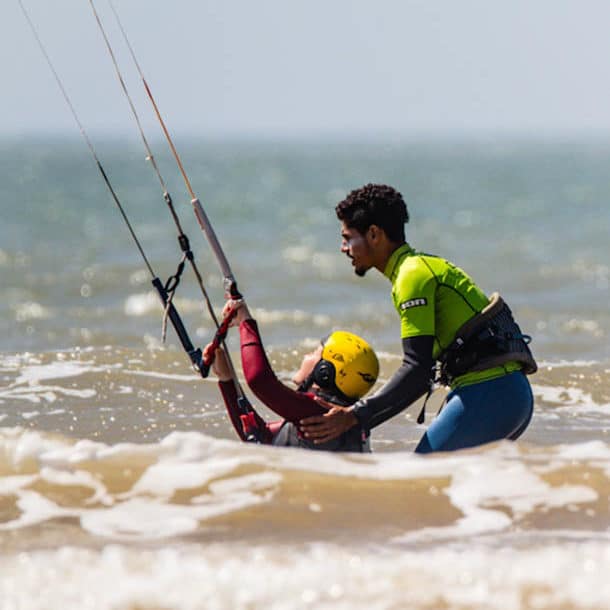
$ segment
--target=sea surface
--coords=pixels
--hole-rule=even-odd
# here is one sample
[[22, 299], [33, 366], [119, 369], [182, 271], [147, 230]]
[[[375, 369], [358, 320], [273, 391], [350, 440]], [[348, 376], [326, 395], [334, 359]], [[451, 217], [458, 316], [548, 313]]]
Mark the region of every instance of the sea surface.
[[[113, 610], [269, 609], [582, 610], [610, 608], [610, 333], [608, 232], [610, 225], [610, 137], [424, 137], [408, 138], [176, 139], [187, 173], [215, 229], [238, 283], [254, 314], [276, 371], [287, 380], [304, 354], [332, 329], [347, 328], [368, 338], [380, 356], [382, 382], [401, 364], [399, 326], [387, 280], [375, 271], [357, 279], [341, 248], [334, 206], [352, 189], [368, 182], [389, 182], [404, 194], [411, 216], [406, 238], [417, 249], [444, 256], [468, 271], [487, 293], [499, 290], [532, 340], [540, 371], [531, 378], [535, 396], [534, 420], [521, 439], [450, 454], [415, 456], [412, 451], [442, 402], [443, 389], [434, 393], [424, 426], [416, 424], [417, 404], [373, 431], [372, 455], [344, 455], [241, 444], [229, 424], [215, 380], [197, 378], [170, 327], [162, 341], [162, 308], [150, 284], [151, 277], [84, 143], [75, 137], [3, 138], [0, 148], [0, 610], [96, 609]], [[165, 281], [181, 262], [176, 230], [142, 146], [134, 139], [93, 137], [93, 143], [155, 274]], [[218, 314], [224, 301], [219, 266], [196, 222], [184, 184], [163, 141], [152, 139], [154, 153], [193, 249], [207, 292]], [[186, 266], [175, 299], [194, 344], [205, 345], [215, 331], [191, 269]], [[232, 329], [227, 342], [241, 377], [236, 331]]]

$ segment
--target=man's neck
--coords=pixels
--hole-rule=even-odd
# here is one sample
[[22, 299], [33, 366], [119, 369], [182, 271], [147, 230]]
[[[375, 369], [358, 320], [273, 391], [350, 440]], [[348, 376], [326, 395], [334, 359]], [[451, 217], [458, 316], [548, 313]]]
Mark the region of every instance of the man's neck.
[[405, 241], [399, 242], [395, 242], [387, 240], [380, 246], [379, 255], [375, 264], [375, 268], [383, 274], [386, 268], [388, 262], [390, 258], [395, 251], [406, 243]]

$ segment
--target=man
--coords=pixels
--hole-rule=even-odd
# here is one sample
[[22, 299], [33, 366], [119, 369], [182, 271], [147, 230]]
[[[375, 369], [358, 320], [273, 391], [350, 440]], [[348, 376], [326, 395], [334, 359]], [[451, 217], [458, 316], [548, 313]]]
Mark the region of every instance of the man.
[[[329, 405], [327, 414], [302, 419], [300, 425], [304, 436], [316, 443], [327, 442], [357, 424], [367, 432], [403, 410], [431, 389], [436, 369], [438, 380], [451, 388], [441, 412], [428, 429], [416, 448], [416, 452], [446, 451], [475, 446], [497, 440], [519, 438], [529, 423], [533, 410], [533, 396], [526, 375], [536, 371], [536, 364], [527, 345], [530, 338], [522, 334], [509, 309], [498, 295], [488, 298], [465, 272], [444, 259], [415, 251], [405, 240], [404, 225], [409, 219], [406, 205], [400, 193], [388, 185], [368, 184], [353, 191], [336, 206], [337, 217], [341, 222], [342, 251], [350, 258], [356, 274], [363, 277], [373, 266], [392, 282], [392, 298], [401, 322], [401, 335], [404, 357], [402, 365], [379, 391], [347, 408]], [[423, 412], [417, 421], [423, 421]]]

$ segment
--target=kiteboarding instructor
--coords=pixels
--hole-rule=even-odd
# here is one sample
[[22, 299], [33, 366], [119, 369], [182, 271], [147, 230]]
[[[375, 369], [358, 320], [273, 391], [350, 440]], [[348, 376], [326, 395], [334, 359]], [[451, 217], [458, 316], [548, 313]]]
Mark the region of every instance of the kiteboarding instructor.
[[[518, 438], [528, 426], [533, 410], [533, 395], [526, 375], [535, 372], [537, 367], [528, 345], [530, 338], [522, 334], [508, 307], [499, 295], [486, 296], [466, 273], [443, 258], [415, 251], [405, 240], [404, 225], [409, 219], [407, 207], [400, 193], [388, 185], [368, 184], [353, 191], [336, 206], [336, 214], [341, 223], [342, 251], [350, 258], [357, 276], [364, 276], [372, 266], [385, 275], [392, 283], [392, 300], [400, 318], [403, 362], [387, 383], [373, 395], [346, 407], [327, 404], [329, 410], [326, 414], [301, 419], [300, 426], [305, 437], [316, 443], [325, 443], [357, 425], [367, 432], [402, 411], [432, 388], [434, 380], [450, 387], [444, 406], [415, 449], [419, 453], [453, 450], [476, 446], [497, 440]], [[423, 422], [423, 409], [417, 422]]]

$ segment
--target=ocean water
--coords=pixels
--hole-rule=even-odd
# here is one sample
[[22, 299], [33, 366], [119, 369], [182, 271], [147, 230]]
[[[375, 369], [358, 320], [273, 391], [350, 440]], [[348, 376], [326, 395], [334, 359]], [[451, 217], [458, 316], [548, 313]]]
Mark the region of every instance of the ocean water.
[[[0, 276], [3, 296], [0, 307], [0, 609], [65, 608], [123, 610], [226, 608], [592, 609], [610, 607], [610, 347], [608, 228], [610, 221], [610, 138], [419, 138], [408, 139], [175, 140], [192, 183], [215, 228], [239, 284], [257, 320], [274, 368], [287, 378], [305, 353], [332, 329], [347, 328], [366, 336], [380, 354], [382, 382], [400, 365], [399, 327], [386, 279], [374, 271], [358, 279], [340, 250], [339, 227], [332, 208], [348, 191], [367, 182], [388, 182], [401, 190], [409, 206], [408, 241], [418, 249], [445, 256], [468, 271], [487, 293], [499, 290], [528, 334], [541, 368], [532, 380], [536, 403], [534, 419], [522, 439], [451, 454], [417, 457], [411, 452], [443, 401], [442, 389], [433, 394], [425, 425], [416, 424], [417, 405], [374, 430], [372, 455], [342, 455], [254, 446], [238, 442], [228, 420], [214, 379], [201, 380], [191, 370], [171, 328], [162, 342], [162, 311], [145, 266], [82, 140], [68, 138], [4, 139], [0, 144]], [[175, 229], [141, 145], [131, 139], [94, 139], [95, 148], [130, 218], [155, 273], [165, 281], [181, 260]], [[184, 185], [162, 141], [153, 141], [154, 152], [191, 244], [209, 294], [218, 313], [224, 300], [218, 265], [195, 220]], [[215, 332], [192, 273], [186, 268], [175, 300], [195, 344], [204, 345]], [[230, 333], [227, 345], [237, 357], [236, 332]]]

